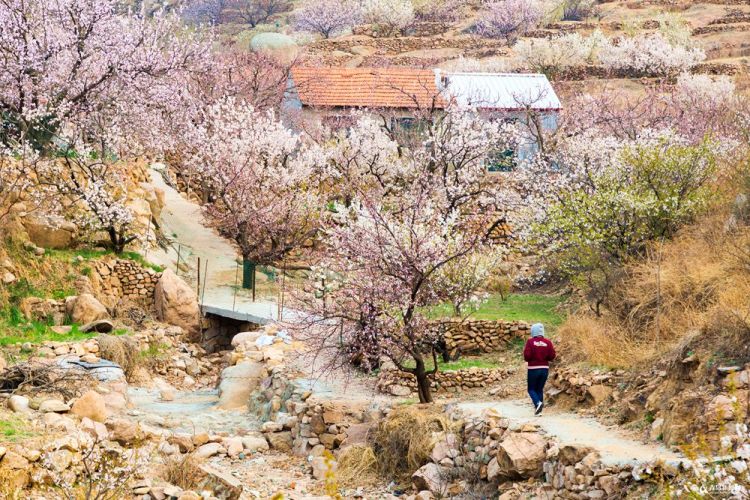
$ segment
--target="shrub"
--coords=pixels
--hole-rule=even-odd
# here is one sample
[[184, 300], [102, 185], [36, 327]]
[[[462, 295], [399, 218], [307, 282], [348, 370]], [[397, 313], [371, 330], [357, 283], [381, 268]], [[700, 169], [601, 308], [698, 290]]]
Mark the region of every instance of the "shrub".
[[563, 5], [563, 19], [570, 21], [580, 21], [590, 16], [592, 13], [596, 4], [595, 0], [566, 0]]
[[480, 15], [480, 20], [476, 25], [476, 31], [482, 36], [489, 38], [496, 38], [503, 39], [510, 45], [529, 31], [538, 27], [543, 17], [543, 12], [540, 4], [535, 0], [501, 0], [496, 2], [489, 3]]
[[466, 4], [466, 0], [417, 0], [413, 2], [415, 16], [418, 21], [450, 23], [461, 19], [464, 14]]

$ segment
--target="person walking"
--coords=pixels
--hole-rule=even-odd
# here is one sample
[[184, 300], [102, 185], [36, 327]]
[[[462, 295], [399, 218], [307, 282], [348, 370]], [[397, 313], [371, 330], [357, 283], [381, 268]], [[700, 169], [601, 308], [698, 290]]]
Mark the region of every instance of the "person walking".
[[524, 348], [524, 359], [528, 365], [527, 375], [528, 387], [528, 393], [531, 399], [535, 409], [535, 415], [540, 415], [544, 407], [543, 396], [544, 387], [548, 377], [549, 367], [549, 362], [555, 359], [556, 354], [552, 341], [544, 337], [544, 327], [542, 323], [537, 323], [531, 326], [531, 337], [527, 341]]

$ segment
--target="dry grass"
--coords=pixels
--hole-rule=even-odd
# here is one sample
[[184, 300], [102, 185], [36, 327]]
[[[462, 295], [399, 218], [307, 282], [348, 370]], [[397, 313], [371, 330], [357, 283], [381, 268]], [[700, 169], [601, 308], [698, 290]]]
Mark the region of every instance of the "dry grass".
[[573, 315], [560, 327], [561, 345], [573, 358], [577, 356], [592, 364], [620, 367], [628, 367], [664, 354], [679, 347], [687, 336], [695, 332], [716, 339], [728, 347], [727, 353], [741, 353], [737, 358], [750, 357], [750, 353], [743, 353], [750, 337], [750, 225], [740, 220], [731, 225], [731, 212], [727, 209], [711, 215], [686, 228], [674, 240], [652, 245], [646, 258], [626, 266], [624, 279], [613, 290], [608, 308], [599, 318], [584, 312]]
[[363, 486], [376, 484], [378, 480], [378, 460], [372, 447], [364, 444], [357, 444], [345, 448], [338, 457], [338, 468], [336, 474], [340, 483], [345, 486]]
[[377, 463], [378, 471], [382, 477], [393, 479], [405, 479], [427, 462], [434, 444], [433, 433], [449, 431], [455, 424], [450, 421], [447, 416], [438, 409], [430, 405], [415, 405], [393, 409], [386, 419], [381, 420], [369, 437]]
[[167, 460], [162, 470], [161, 478], [169, 483], [177, 486], [185, 490], [192, 490], [200, 488], [200, 480], [204, 475], [200, 469], [203, 461], [192, 453], [188, 453], [172, 459]]
[[136, 373], [138, 367], [143, 363], [143, 359], [139, 354], [139, 347], [137, 342], [133, 339], [126, 336], [117, 336], [104, 334], [99, 336], [99, 355], [100, 357], [114, 362], [121, 366], [128, 381], [132, 381], [133, 377]]

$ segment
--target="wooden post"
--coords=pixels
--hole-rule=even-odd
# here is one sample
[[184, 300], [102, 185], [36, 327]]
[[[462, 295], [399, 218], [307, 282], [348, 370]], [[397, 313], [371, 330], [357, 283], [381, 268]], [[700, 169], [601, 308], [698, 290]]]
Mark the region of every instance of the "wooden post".
[[201, 272], [200, 274], [201, 268], [201, 260], [199, 256], [198, 258], [197, 273], [197, 296], [200, 297], [200, 286]]
[[178, 244], [177, 256], [176, 269], [175, 273], [178, 277], [179, 273], [179, 267], [181, 255], [181, 244]]

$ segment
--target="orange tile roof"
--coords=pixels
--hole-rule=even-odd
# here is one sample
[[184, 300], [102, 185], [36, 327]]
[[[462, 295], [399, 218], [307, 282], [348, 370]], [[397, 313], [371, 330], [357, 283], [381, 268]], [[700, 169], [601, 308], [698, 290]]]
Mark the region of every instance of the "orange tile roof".
[[445, 105], [438, 92], [435, 73], [431, 70], [407, 68], [349, 68], [327, 67], [325, 68], [296, 68], [292, 70], [292, 78], [303, 106], [318, 107], [405, 108], [420, 108], [441, 107]]

